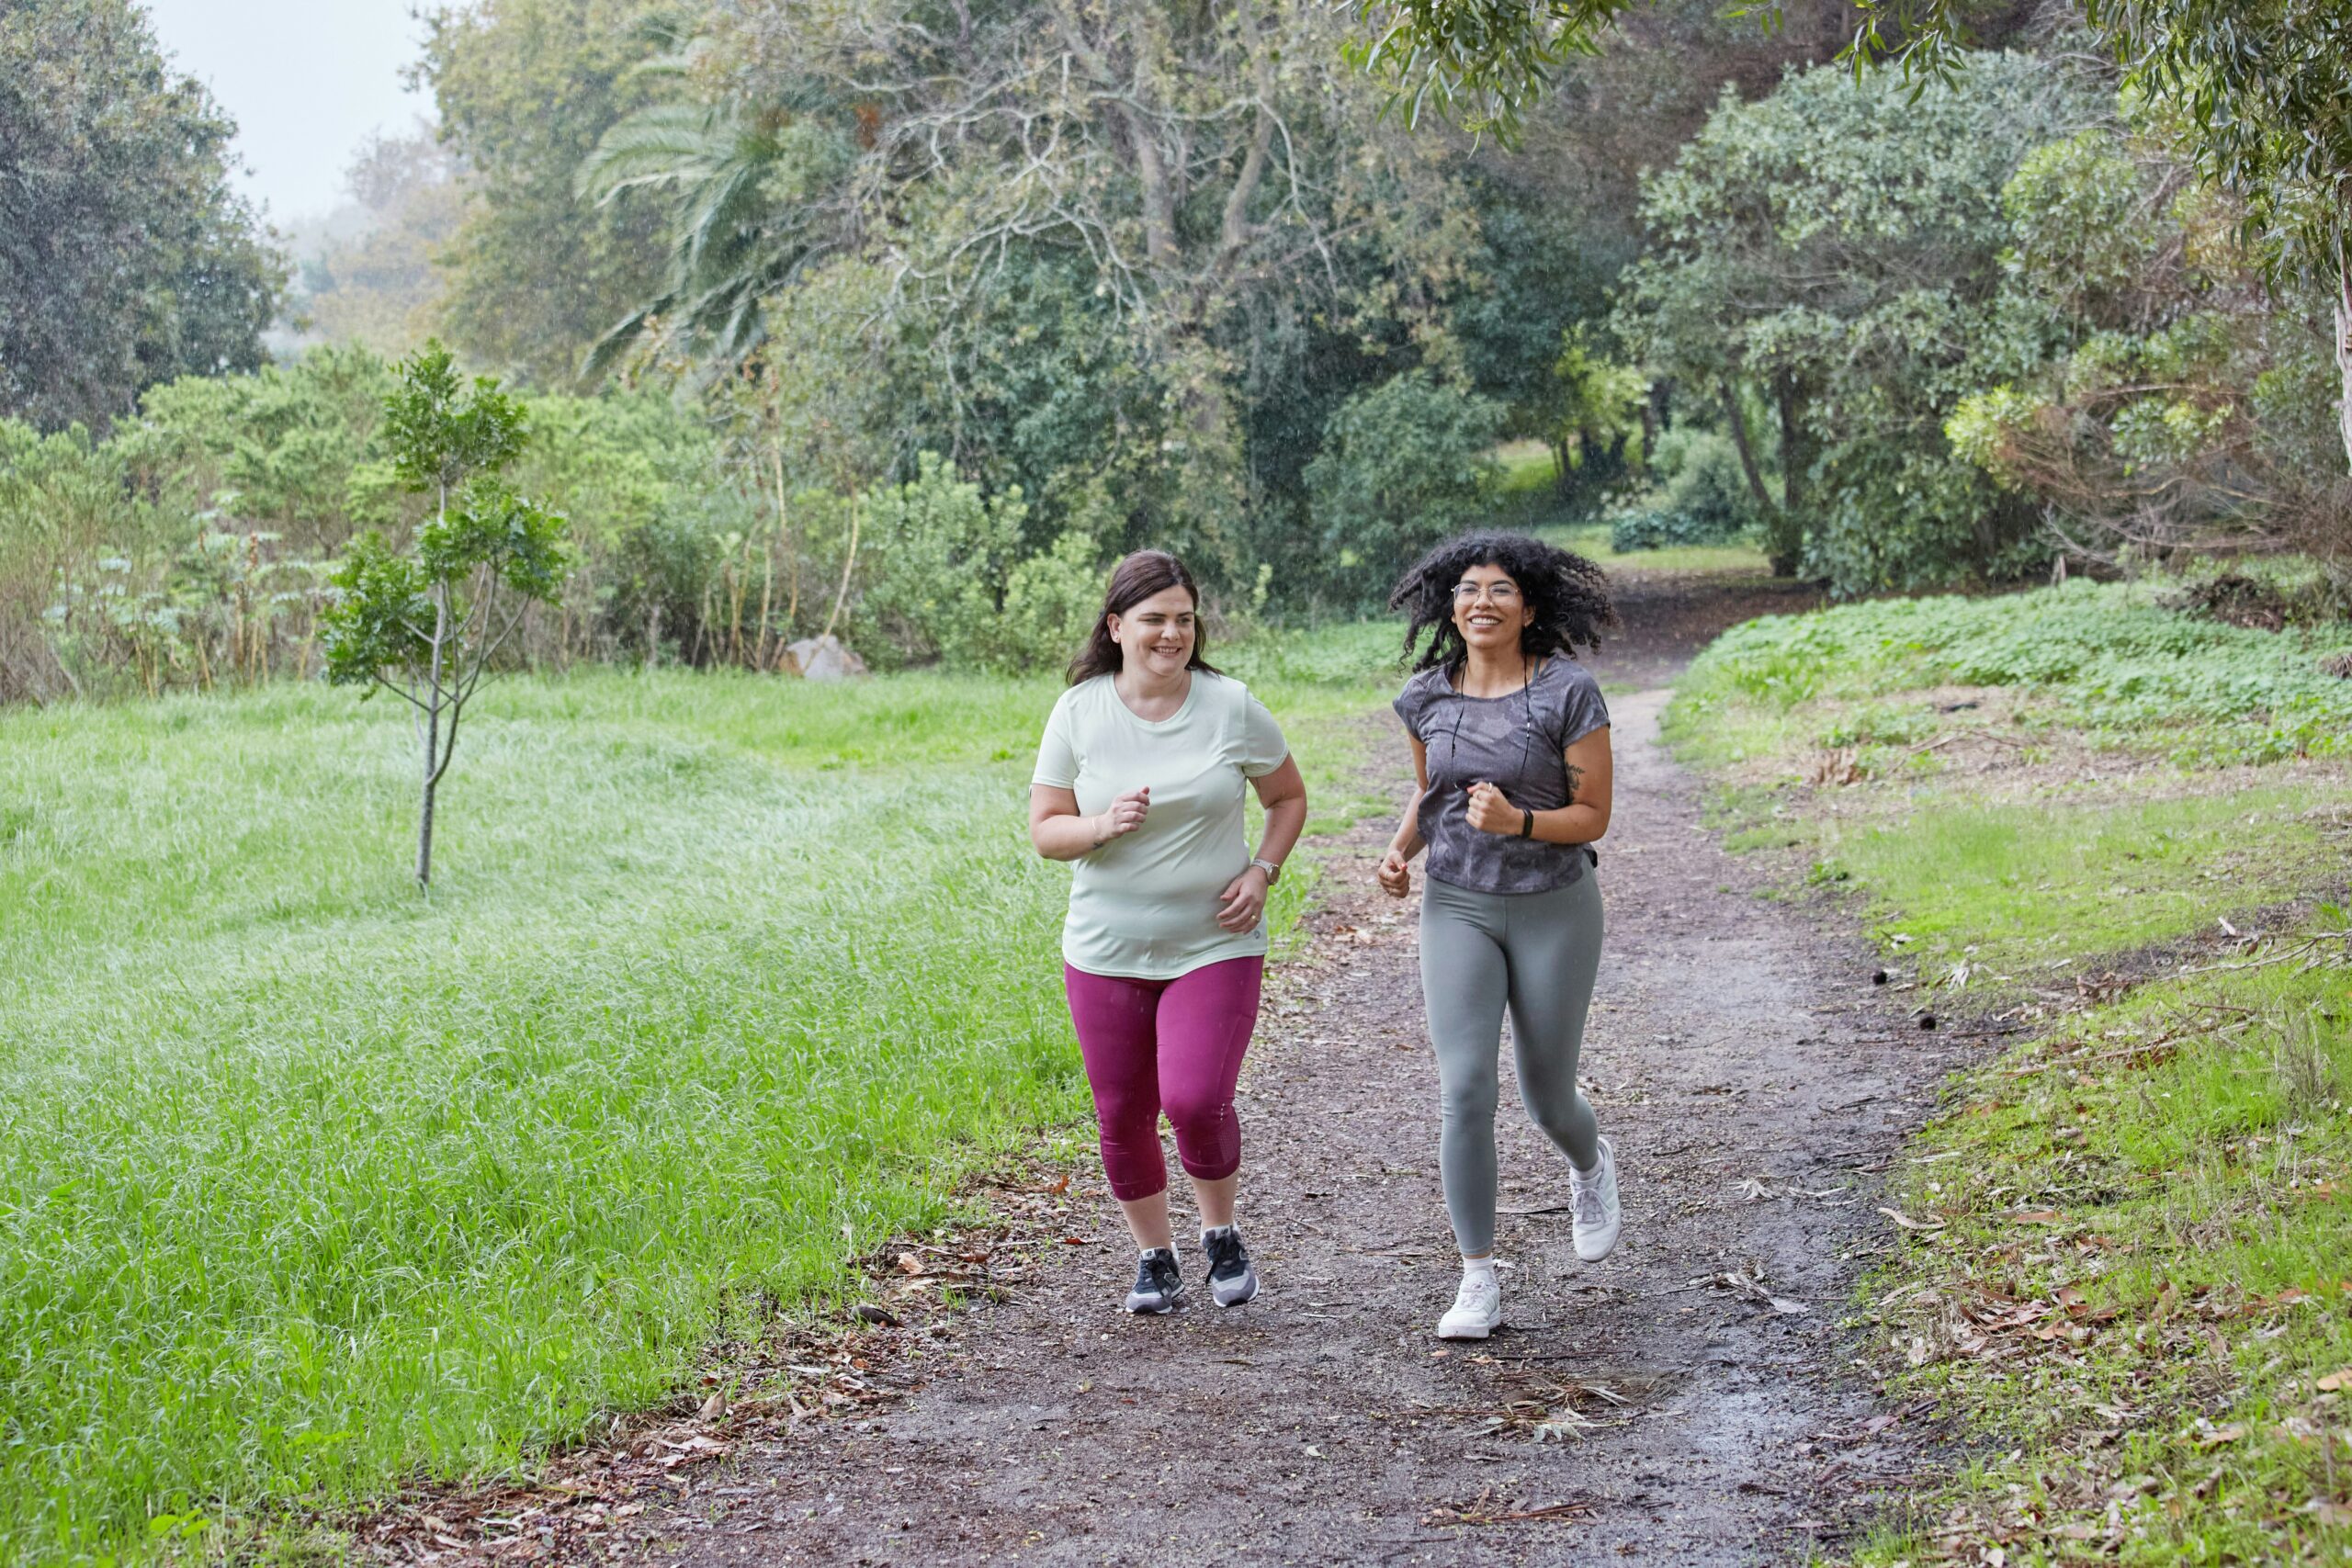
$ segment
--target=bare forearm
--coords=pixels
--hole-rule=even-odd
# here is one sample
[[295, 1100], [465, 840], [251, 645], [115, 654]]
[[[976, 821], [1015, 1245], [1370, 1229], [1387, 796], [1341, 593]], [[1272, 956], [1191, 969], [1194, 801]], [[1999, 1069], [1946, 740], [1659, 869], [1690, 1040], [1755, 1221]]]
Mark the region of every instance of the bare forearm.
[[1264, 827], [1257, 857], [1277, 865], [1283, 863], [1302, 834], [1307, 817], [1307, 803], [1303, 795], [1278, 801], [1266, 807]]
[[1545, 842], [1568, 845], [1590, 844], [1603, 837], [1609, 825], [1609, 814], [1605, 809], [1585, 803], [1574, 803], [1563, 807], [1534, 812], [1532, 838]]
[[1424, 794], [1417, 791], [1405, 807], [1390, 843], [1390, 848], [1408, 861], [1419, 854], [1425, 846], [1419, 826], [1419, 815]]
[[1032, 823], [1031, 831], [1032, 843], [1042, 857], [1052, 861], [1070, 861], [1082, 858], [1105, 842], [1109, 835], [1107, 816], [1055, 815]]

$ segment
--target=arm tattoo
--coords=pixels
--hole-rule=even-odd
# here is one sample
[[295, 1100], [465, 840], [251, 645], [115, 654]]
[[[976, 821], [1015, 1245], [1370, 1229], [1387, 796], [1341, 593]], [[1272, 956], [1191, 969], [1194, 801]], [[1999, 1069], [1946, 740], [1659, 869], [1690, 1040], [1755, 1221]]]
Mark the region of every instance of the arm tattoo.
[[1579, 792], [1584, 770], [1572, 763], [1565, 763], [1565, 767], [1567, 793], [1569, 804], [1575, 804]]

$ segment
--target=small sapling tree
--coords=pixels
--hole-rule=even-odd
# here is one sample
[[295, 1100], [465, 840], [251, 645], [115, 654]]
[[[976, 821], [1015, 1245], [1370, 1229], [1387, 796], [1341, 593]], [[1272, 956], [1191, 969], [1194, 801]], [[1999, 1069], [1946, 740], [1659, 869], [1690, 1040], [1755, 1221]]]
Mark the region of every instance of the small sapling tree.
[[520, 451], [526, 431], [524, 407], [486, 377], [466, 384], [454, 369], [450, 354], [436, 342], [429, 344], [399, 367], [397, 387], [387, 396], [385, 429], [397, 478], [411, 491], [434, 495], [436, 508], [404, 554], [374, 532], [357, 539], [333, 581], [340, 598], [326, 614], [325, 662], [330, 682], [390, 691], [412, 705], [421, 761], [421, 796], [415, 879], [429, 886], [435, 794], [454, 755], [460, 716], [493, 658], [532, 602], [553, 602], [564, 560], [565, 519], [502, 486], [496, 476]]

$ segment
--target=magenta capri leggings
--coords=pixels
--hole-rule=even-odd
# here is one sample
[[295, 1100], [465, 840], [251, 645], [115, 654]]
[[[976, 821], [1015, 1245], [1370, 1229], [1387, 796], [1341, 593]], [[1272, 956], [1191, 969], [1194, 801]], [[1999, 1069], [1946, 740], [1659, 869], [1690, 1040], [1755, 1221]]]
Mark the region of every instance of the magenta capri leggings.
[[1187, 1172], [1200, 1180], [1218, 1180], [1235, 1174], [1239, 1166], [1240, 1140], [1232, 1098], [1260, 1004], [1263, 958], [1253, 956], [1208, 964], [1169, 981], [1099, 976], [1064, 965], [1068, 998], [1097, 1110], [1102, 1161], [1114, 1193], [1123, 1202], [1149, 1197], [1168, 1186], [1158, 1126], [1163, 1110], [1174, 1128], [1180, 1157]]

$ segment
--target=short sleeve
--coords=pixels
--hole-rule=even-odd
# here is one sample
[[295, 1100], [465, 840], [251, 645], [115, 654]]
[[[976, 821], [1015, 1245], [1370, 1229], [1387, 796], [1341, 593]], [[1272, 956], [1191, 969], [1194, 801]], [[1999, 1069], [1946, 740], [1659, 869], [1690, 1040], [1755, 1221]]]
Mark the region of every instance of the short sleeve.
[[1421, 680], [1418, 676], [1407, 682], [1391, 705], [1408, 734], [1418, 739], [1423, 739], [1419, 720], [1427, 705], [1427, 692]]
[[1597, 681], [1580, 666], [1572, 669], [1563, 696], [1563, 708], [1560, 733], [1562, 749], [1611, 724], [1610, 716]]
[[1072, 738], [1071, 704], [1067, 694], [1056, 704], [1045, 728], [1031, 784], [1072, 790], [1078, 779], [1078, 761]]
[[1244, 693], [1240, 716], [1240, 768], [1245, 777], [1259, 778], [1277, 770], [1290, 755], [1287, 741], [1272, 715], [1258, 698]]

